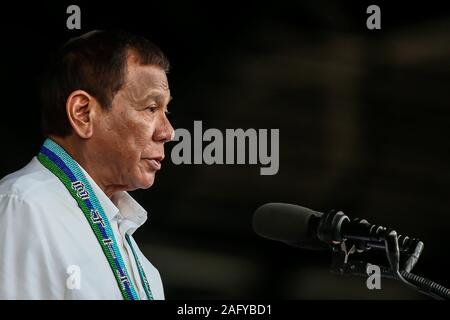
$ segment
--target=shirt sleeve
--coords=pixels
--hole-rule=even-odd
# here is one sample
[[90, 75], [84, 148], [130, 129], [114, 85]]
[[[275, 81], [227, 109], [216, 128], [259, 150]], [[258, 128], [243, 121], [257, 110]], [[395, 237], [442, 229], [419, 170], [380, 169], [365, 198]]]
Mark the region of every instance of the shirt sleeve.
[[0, 299], [63, 299], [65, 290], [65, 280], [57, 266], [55, 254], [52, 249], [52, 242], [49, 238], [48, 226], [46, 225], [42, 210], [39, 205], [22, 199], [15, 195], [0, 195]]

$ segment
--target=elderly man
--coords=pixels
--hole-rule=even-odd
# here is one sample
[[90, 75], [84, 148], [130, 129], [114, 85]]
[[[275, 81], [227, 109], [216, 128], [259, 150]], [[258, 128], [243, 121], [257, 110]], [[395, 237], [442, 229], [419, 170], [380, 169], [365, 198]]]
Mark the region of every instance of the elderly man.
[[147, 218], [146, 212], [126, 191], [151, 187], [164, 157], [164, 143], [172, 139], [174, 131], [167, 117], [167, 106], [171, 98], [166, 73], [170, 65], [159, 48], [143, 38], [115, 32], [95, 31], [71, 40], [62, 47], [43, 85], [43, 128], [46, 139], [36, 157], [24, 168], [7, 176], [0, 181], [0, 299], [165, 299], [159, 271], [144, 257], [131, 235]]

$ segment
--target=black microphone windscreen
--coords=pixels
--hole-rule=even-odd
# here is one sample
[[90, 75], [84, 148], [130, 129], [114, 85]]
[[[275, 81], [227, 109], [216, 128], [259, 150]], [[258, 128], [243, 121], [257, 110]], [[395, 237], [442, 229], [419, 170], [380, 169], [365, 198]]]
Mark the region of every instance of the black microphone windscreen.
[[253, 218], [253, 228], [256, 233], [263, 237], [273, 240], [281, 241], [294, 246], [310, 249], [324, 249], [329, 246], [317, 239], [317, 225], [322, 213], [314, 211], [310, 209], [295, 205], [283, 203], [268, 203], [258, 208], [255, 212]]

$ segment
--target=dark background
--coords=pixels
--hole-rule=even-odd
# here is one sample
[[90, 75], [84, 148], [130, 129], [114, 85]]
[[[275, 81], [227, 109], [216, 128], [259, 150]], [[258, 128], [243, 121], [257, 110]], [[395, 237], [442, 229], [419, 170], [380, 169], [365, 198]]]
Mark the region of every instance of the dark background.
[[[117, 2], [40, 1], [30, 4], [17, 1], [1, 6], [1, 110], [0, 131], [1, 141], [0, 177], [23, 167], [36, 154], [43, 140], [39, 124], [38, 81], [50, 54], [66, 39], [94, 29], [117, 28], [144, 35], [159, 45], [169, 57], [173, 67], [169, 77], [173, 100], [170, 106], [173, 127], [193, 130], [193, 120], [203, 120], [203, 128], [280, 128], [280, 170], [276, 176], [260, 176], [259, 165], [173, 165], [170, 161], [171, 143], [166, 148], [167, 157], [152, 189], [131, 193], [149, 212], [149, 221], [134, 235], [143, 252], [162, 274], [167, 299], [202, 298], [352, 299], [357, 298], [415, 299], [422, 297], [396, 282], [383, 280], [381, 291], [369, 291], [363, 278], [338, 277], [329, 273], [330, 253], [300, 250], [257, 237], [251, 229], [252, 214], [258, 206], [267, 202], [290, 202], [319, 210], [340, 209], [352, 217], [363, 217], [374, 223], [390, 226], [424, 241], [425, 249], [414, 271], [449, 287], [450, 254], [447, 243], [450, 226], [449, 116], [450, 62], [450, 10], [436, 2], [395, 1], [397, 3], [336, 1], [216, 2], [162, 2], [140, 0]], [[66, 30], [67, 6], [75, 3], [81, 6], [82, 31]], [[366, 9], [371, 3], [381, 6], [381, 30], [368, 30]], [[379, 255], [372, 253], [366, 258], [384, 262]]]

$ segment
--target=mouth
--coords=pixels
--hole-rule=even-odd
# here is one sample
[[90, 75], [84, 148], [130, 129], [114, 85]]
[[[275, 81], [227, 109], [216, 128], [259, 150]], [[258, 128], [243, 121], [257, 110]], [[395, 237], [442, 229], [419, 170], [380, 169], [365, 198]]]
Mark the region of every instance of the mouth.
[[158, 157], [154, 158], [145, 158], [142, 160], [146, 161], [153, 170], [157, 171], [161, 169], [161, 162], [163, 159], [163, 157]]

